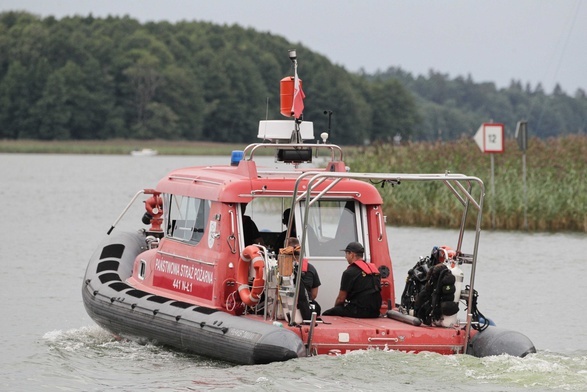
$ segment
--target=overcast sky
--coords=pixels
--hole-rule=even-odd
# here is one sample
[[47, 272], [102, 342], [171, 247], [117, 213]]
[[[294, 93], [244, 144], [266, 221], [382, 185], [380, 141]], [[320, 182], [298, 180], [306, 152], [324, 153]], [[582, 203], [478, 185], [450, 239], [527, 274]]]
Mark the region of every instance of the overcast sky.
[[[141, 21], [208, 21], [220, 24], [235, 24], [282, 36], [294, 44], [298, 42], [351, 71], [365, 70], [370, 73], [393, 66], [399, 67], [415, 75], [426, 75], [430, 69], [447, 74], [451, 77], [470, 75], [475, 82], [494, 82], [499, 87], [507, 87], [512, 79], [535, 86], [540, 81], [548, 94], [557, 82], [571, 96], [579, 87], [587, 91], [587, 0], [488, 0], [484, 1], [462, 0], [425, 1], [411, 0], [295, 0], [286, 2], [274, 0], [89, 0], [0, 0], [0, 11], [13, 10], [25, 10], [44, 17], [50, 15], [58, 18], [75, 15], [102, 17], [109, 15], [128, 15]], [[303, 65], [303, 53], [298, 51], [300, 70]]]

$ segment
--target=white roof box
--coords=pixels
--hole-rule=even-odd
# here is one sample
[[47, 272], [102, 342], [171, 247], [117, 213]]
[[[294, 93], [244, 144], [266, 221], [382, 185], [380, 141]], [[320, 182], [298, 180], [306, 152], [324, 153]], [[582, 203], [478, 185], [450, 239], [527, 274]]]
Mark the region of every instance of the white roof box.
[[[264, 140], [277, 141], [289, 141], [295, 128], [295, 122], [290, 120], [264, 120], [259, 123], [258, 137]], [[308, 121], [304, 121], [300, 123], [300, 132], [302, 140], [314, 140], [313, 123]]]

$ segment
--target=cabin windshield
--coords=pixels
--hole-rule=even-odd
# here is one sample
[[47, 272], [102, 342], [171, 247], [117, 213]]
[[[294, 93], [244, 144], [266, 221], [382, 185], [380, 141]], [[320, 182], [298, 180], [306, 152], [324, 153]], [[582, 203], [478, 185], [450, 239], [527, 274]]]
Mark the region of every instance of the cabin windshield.
[[203, 236], [208, 220], [210, 209], [210, 201], [196, 198], [178, 195], [168, 195], [165, 200], [167, 206], [165, 209], [167, 213], [166, 236], [195, 244], [199, 243]]

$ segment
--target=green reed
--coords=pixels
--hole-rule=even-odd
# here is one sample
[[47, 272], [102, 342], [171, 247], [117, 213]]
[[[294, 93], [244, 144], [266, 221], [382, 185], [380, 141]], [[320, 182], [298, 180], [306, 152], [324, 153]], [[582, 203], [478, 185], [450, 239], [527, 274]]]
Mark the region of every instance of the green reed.
[[[514, 140], [507, 140], [505, 152], [494, 156], [495, 170], [495, 195], [490, 188], [491, 175], [490, 156], [482, 153], [472, 140], [468, 139], [442, 143], [410, 143], [400, 146], [384, 144], [357, 149], [346, 161], [354, 171], [377, 172], [460, 173], [479, 177], [484, 182], [486, 191], [483, 219], [483, 227], [489, 229], [524, 230], [524, 209], [527, 215], [527, 229], [534, 231], [572, 231], [587, 232], [587, 181], [583, 178], [587, 168], [587, 137], [583, 135], [572, 135], [548, 140], [531, 139], [526, 154], [527, 176], [527, 191], [525, 197], [523, 187], [522, 154]], [[389, 224], [443, 227], [459, 226], [460, 218], [460, 207], [442, 185], [426, 184], [402, 184], [396, 189], [384, 189], [385, 211]]]

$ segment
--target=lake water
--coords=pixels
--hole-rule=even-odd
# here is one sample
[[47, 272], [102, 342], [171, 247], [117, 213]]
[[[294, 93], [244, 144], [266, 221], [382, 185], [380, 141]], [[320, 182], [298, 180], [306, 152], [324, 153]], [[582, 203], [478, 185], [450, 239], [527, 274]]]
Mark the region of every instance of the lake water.
[[[444, 390], [458, 391], [587, 390], [587, 307], [584, 300], [587, 289], [587, 236], [572, 234], [532, 234], [508, 232], [486, 232], [482, 233], [476, 281], [480, 311], [500, 326], [522, 332], [534, 342], [539, 352], [522, 359], [503, 356], [480, 359], [465, 355], [443, 356], [429, 353], [411, 354], [389, 351], [364, 351], [336, 357], [322, 356], [266, 365], [236, 366], [154, 346], [115, 340], [86, 316], [81, 297], [81, 285], [87, 261], [100, 240], [137, 190], [155, 186], [160, 177], [175, 167], [226, 162], [228, 157], [166, 157], [138, 158], [118, 156], [0, 154], [1, 249], [0, 256], [0, 391], [140, 391], [144, 390], [183, 391], [219, 390], [260, 391], [370, 391], [393, 390], [433, 391]], [[396, 295], [401, 292], [406, 271], [417, 261], [418, 256], [428, 254], [433, 245], [454, 244], [454, 231], [389, 227], [390, 249], [395, 268]]]

